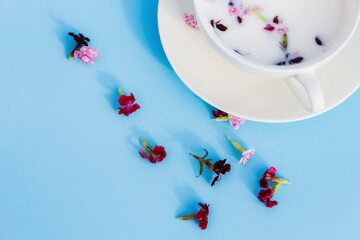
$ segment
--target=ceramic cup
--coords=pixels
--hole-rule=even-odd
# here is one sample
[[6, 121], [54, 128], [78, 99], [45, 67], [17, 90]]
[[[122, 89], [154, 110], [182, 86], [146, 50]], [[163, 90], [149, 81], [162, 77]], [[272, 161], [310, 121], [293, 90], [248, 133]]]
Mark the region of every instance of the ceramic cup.
[[[242, 57], [229, 47], [218, 37], [210, 23], [208, 18], [202, 6], [204, 0], [193, 0], [197, 19], [202, 33], [214, 49], [225, 59], [233, 65], [247, 72], [269, 78], [275, 78], [296, 79], [304, 88], [310, 104], [309, 111], [314, 112], [320, 112], [325, 106], [325, 102], [323, 93], [318, 79], [314, 71], [316, 69], [330, 60], [347, 44], [357, 27], [360, 17], [360, 0], [342, 0], [345, 8], [342, 21], [342, 26], [338, 31], [331, 45], [327, 51], [319, 57], [311, 59], [299, 64], [291, 65], [279, 66], [260, 63], [250, 59]], [[339, 81], [343, 81], [345, 79], [339, 79]]]

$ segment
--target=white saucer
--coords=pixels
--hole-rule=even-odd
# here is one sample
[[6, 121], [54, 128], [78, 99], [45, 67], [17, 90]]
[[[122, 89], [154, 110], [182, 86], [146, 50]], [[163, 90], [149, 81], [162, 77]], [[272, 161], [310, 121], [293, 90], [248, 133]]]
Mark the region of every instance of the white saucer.
[[360, 33], [359, 28], [350, 42], [340, 54], [335, 57], [332, 61], [317, 71], [325, 97], [326, 105], [325, 109], [319, 113], [311, 113], [304, 109], [286, 83], [284, 79], [268, 79], [248, 74], [234, 67], [221, 58], [209, 45], [202, 36], [200, 30], [195, 30], [184, 23], [184, 13], [194, 13], [192, 0], [159, 0], [158, 13], [158, 23], [161, 40], [166, 54], [174, 70], [187, 87], [205, 101], [217, 108], [234, 115], [250, 120], [262, 122], [288, 122], [306, 119], [325, 112], [333, 108], [345, 100], [360, 87]]

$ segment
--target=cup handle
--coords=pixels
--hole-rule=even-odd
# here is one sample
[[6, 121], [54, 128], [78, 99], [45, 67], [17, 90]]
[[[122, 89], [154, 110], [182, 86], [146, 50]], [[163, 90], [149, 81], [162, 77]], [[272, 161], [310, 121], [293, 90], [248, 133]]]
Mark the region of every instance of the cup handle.
[[320, 111], [324, 109], [325, 105], [324, 95], [320, 85], [320, 83], [314, 71], [310, 71], [312, 72], [308, 72], [299, 74], [292, 76], [298, 81], [296, 82], [300, 83], [306, 92], [307, 97], [310, 102], [310, 107], [309, 107], [305, 104], [304, 103], [304, 96], [299, 96], [301, 95], [297, 94], [298, 91], [291, 82], [292, 81], [288, 81], [288, 84], [299, 100], [306, 109], [314, 113], [320, 112]]

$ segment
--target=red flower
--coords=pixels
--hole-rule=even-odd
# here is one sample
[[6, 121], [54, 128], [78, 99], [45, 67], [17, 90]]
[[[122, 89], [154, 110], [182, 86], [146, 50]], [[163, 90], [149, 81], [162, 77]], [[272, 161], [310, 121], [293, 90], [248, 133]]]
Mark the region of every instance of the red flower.
[[199, 210], [196, 215], [196, 219], [197, 219], [199, 223], [199, 227], [203, 230], [205, 230], [207, 227], [208, 222], [209, 208], [210, 205], [206, 204], [199, 203], [202, 209]]
[[263, 174], [263, 178], [259, 181], [260, 185], [260, 187], [265, 188], [269, 188], [268, 180], [272, 180], [273, 176], [274, 177], [276, 173], [276, 169], [273, 167], [269, 168], [271, 169], [267, 169], [267, 171]]
[[230, 171], [231, 167], [230, 164], [226, 164], [226, 159], [222, 160], [220, 160], [216, 162], [215, 163], [213, 167], [213, 171], [217, 174], [225, 174], [225, 173]]
[[268, 23], [264, 29], [268, 31], [274, 31], [275, 29], [275, 27], [269, 24]]
[[216, 111], [213, 110], [212, 113], [215, 118], [221, 117], [228, 116], [228, 114], [220, 110]]
[[278, 16], [275, 16], [273, 20], [273, 23], [278, 24], [279, 24], [279, 20]]
[[226, 159], [222, 160], [220, 160], [214, 163], [212, 170], [218, 175], [212, 180], [211, 186], [214, 186], [215, 183], [221, 179], [221, 174], [224, 175], [225, 175], [226, 172], [230, 172], [231, 168], [231, 166], [230, 164], [226, 164]]
[[217, 161], [214, 164], [210, 161], [214, 161], [211, 159], [206, 159], [208, 153], [209, 152], [205, 149], [204, 148], [205, 154], [203, 157], [199, 157], [191, 153], [189, 154], [192, 156], [196, 159], [197, 159], [200, 165], [200, 169], [199, 176], [201, 176], [203, 172], [204, 168], [204, 167], [211, 171], [213, 173], [217, 174], [217, 175], [213, 180], [211, 184], [211, 186], [214, 186], [215, 183], [221, 179], [221, 175], [223, 175], [227, 172], [229, 172], [231, 168], [230, 164], [226, 164], [226, 159]]
[[202, 230], [205, 230], [207, 228], [209, 211], [209, 206], [211, 205], [204, 203], [206, 204], [198, 203], [201, 207], [201, 209], [195, 214], [182, 216], [177, 218], [179, 220], [186, 220], [197, 219], [199, 226]]
[[261, 202], [265, 203], [268, 199], [270, 199], [272, 194], [272, 190], [269, 188], [265, 190], [260, 190], [260, 192], [258, 194], [258, 198]]
[[275, 187], [274, 189], [267, 188], [269, 189], [264, 190], [260, 190], [259, 194], [258, 195], [258, 199], [262, 202], [266, 204], [266, 207], [271, 208], [277, 205], [279, 203], [276, 201], [271, 201], [271, 199], [275, 192], [278, 188], [277, 187], [275, 191]]
[[269, 186], [268, 181], [266, 179], [262, 178], [259, 182], [260, 183], [260, 187], [263, 188], [268, 188]]
[[[262, 179], [258, 182], [260, 183], [260, 187], [265, 188], [265, 189], [259, 191], [258, 196], [258, 198], [261, 202], [266, 204], [266, 207], [271, 208], [279, 204], [277, 201], [271, 201], [271, 199], [274, 195], [279, 189], [282, 184], [289, 184], [290, 182], [282, 178], [276, 177], [275, 178], [276, 170], [273, 166], [264, 173]], [[275, 183], [271, 185], [270, 187], [268, 181], [271, 181]]]
[[136, 102], [135, 104], [135, 98], [133, 94], [131, 92], [130, 96], [127, 96], [122, 94], [118, 100], [119, 104], [123, 107], [117, 108], [120, 109], [118, 114], [123, 114], [126, 116], [128, 116], [137, 110], [141, 108], [140, 107]]
[[149, 153], [147, 155], [144, 150], [141, 148], [139, 151], [140, 156], [144, 159], [147, 159], [152, 163], [162, 162], [165, 158], [167, 155], [167, 154], [164, 147], [162, 146], [155, 146], [154, 149], [151, 148], [147, 142], [143, 139], [141, 139], [142, 144], [144, 149]]
[[272, 201], [268, 200], [266, 203], [266, 207], [271, 208], [278, 205], [278, 202], [276, 201]]

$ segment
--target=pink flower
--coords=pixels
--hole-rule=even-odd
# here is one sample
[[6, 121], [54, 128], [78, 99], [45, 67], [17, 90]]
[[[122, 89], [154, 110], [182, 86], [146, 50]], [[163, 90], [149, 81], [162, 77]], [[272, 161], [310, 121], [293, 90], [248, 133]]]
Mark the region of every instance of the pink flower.
[[284, 26], [280, 26], [279, 28], [278, 26], [277, 32], [280, 34], [286, 34], [288, 31], [289, 30], [288, 27]]
[[88, 46], [84, 46], [80, 48], [80, 51], [75, 51], [74, 54], [75, 58], [79, 59], [82, 62], [86, 64], [94, 64], [94, 60], [99, 56], [99, 52], [92, 48]]
[[242, 147], [241, 147], [239, 143], [233, 140], [226, 135], [225, 135], [227, 139], [231, 142], [235, 149], [241, 153], [242, 154], [242, 158], [240, 159], [239, 164], [243, 163], [242, 164], [244, 165], [249, 161], [251, 156], [255, 153], [255, 151], [254, 149], [246, 150]]
[[235, 127], [233, 128], [235, 129], [239, 129], [240, 125], [241, 123], [242, 125], [245, 121], [245, 119], [240, 118], [236, 116], [229, 114], [228, 115], [230, 122], [231, 126]]
[[230, 6], [229, 9], [229, 13], [231, 16], [236, 15], [240, 14], [239, 13], [238, 9], [236, 7], [232, 6]]
[[249, 149], [251, 150], [248, 150], [242, 153], [242, 158], [240, 159], [239, 164], [243, 164], [244, 165], [249, 161], [251, 156], [255, 153], [255, 150], [253, 149]]
[[251, 16], [252, 12], [250, 9], [245, 9], [241, 15], [242, 17], [247, 16]]
[[185, 23], [194, 29], [197, 29], [198, 27], [198, 23], [196, 19], [195, 15], [186, 13], [184, 14], [185, 22]]

